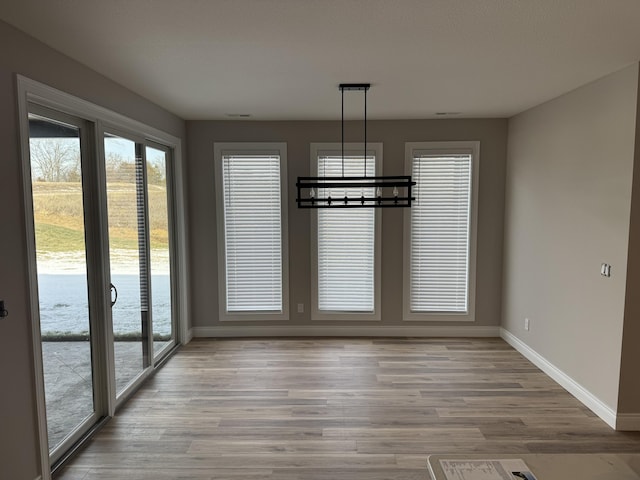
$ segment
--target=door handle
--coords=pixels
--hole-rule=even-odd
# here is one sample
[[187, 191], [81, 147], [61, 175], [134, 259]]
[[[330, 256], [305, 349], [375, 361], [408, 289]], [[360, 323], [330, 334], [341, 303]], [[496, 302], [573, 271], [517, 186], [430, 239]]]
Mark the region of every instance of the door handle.
[[115, 299], [112, 294], [111, 297], [111, 307], [113, 307], [116, 303], [118, 298], [118, 294], [117, 289], [111, 282], [110, 284], [110, 291], [114, 293], [115, 293]]

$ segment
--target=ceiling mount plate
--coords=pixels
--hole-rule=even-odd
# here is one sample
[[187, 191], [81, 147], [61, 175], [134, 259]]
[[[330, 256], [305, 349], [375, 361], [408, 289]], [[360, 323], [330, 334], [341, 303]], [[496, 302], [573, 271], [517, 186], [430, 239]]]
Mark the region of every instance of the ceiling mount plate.
[[369, 83], [343, 83], [339, 85], [339, 89], [342, 91], [368, 91], [370, 88], [371, 84]]

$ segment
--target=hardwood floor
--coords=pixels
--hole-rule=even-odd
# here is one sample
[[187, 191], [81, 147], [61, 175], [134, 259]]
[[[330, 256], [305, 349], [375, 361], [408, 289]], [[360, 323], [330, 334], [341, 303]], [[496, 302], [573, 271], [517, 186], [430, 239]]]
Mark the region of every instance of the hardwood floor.
[[63, 480], [128, 479], [337, 480], [341, 479], [400, 480], [430, 479], [425, 466], [428, 454], [485, 453], [640, 452], [640, 434], [614, 431], [501, 339], [339, 339], [267, 339], [195, 340], [180, 350], [119, 412], [57, 478]]

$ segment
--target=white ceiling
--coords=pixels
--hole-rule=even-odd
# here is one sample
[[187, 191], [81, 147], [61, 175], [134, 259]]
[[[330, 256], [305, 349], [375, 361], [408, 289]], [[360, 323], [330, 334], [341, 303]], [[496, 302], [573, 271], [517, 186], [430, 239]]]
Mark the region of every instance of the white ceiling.
[[[460, 112], [459, 117], [508, 117], [640, 60], [640, 0], [0, 0], [0, 18], [185, 119], [226, 119], [228, 114], [251, 114], [253, 119], [336, 119], [340, 114], [339, 82], [372, 82], [369, 98], [369, 118], [432, 118], [436, 112]], [[346, 93], [346, 116], [362, 118], [362, 95]]]

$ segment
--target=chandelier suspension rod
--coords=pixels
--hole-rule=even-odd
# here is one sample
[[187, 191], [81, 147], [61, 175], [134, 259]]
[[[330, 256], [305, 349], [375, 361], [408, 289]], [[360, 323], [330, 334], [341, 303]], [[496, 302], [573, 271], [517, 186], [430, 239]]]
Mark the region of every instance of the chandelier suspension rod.
[[344, 178], [344, 89], [340, 87], [341, 93], [341, 153], [342, 171], [342, 175]]
[[364, 89], [364, 177], [367, 177], [367, 89]]

